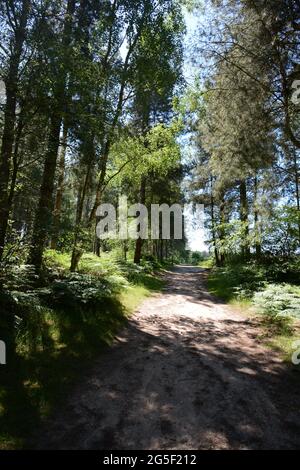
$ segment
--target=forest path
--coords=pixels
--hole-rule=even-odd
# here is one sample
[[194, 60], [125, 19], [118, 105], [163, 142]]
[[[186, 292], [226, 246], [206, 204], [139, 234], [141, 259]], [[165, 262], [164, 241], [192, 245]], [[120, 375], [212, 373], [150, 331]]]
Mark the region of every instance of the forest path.
[[226, 449], [300, 448], [300, 431], [299, 388], [293, 370], [284, 364], [276, 353], [260, 344], [257, 338], [260, 332], [256, 324], [210, 296], [204, 287], [205, 270], [189, 266], [178, 266], [171, 272], [166, 273], [167, 284], [163, 293], [154, 295], [143, 303], [113, 344], [83, 376], [63, 408], [47, 423], [37, 445], [38, 448], [83, 449]]

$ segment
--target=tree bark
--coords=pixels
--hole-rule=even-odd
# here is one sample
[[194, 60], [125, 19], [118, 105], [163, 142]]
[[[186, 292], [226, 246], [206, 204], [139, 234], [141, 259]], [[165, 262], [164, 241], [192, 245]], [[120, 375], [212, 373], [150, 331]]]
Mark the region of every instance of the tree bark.
[[19, 22], [15, 30], [15, 36], [12, 55], [11, 55], [8, 74], [5, 80], [6, 94], [6, 101], [4, 113], [4, 120], [3, 131], [0, 155], [0, 260], [2, 259], [4, 248], [10, 210], [8, 189], [10, 174], [10, 169], [15, 135], [16, 113], [18, 86], [18, 79], [19, 69], [23, 47], [26, 35], [26, 30], [31, 0], [23, 0], [21, 14]]
[[[56, 89], [54, 93], [52, 113], [50, 120], [50, 129], [48, 141], [48, 146], [45, 159], [42, 181], [38, 206], [36, 213], [33, 232], [31, 248], [29, 256], [29, 263], [34, 265], [37, 271], [41, 270], [43, 253], [47, 238], [49, 236], [52, 222], [53, 200], [54, 184], [59, 145], [61, 127], [64, 112], [66, 112], [66, 93], [65, 93], [67, 73], [65, 68], [61, 77], [57, 77]], [[68, 47], [71, 41], [73, 16], [75, 11], [76, 0], [68, 0], [63, 33], [62, 44], [64, 48], [64, 61], [67, 62]]]
[[255, 250], [256, 258], [259, 260], [261, 257], [261, 251], [262, 253], [261, 246], [261, 240], [259, 224], [259, 216], [257, 204], [257, 200], [258, 196], [257, 197], [258, 189], [258, 181], [257, 176], [255, 176], [254, 183], [254, 220], [255, 240]]
[[[140, 264], [142, 253], [143, 240], [140, 236], [136, 241], [134, 257], [134, 263], [136, 264]], [[145, 204], [146, 196], [146, 182], [145, 178], [142, 178], [140, 188], [140, 202], [141, 204]]]
[[[94, 254], [99, 257], [100, 257], [101, 252], [101, 248], [100, 241], [96, 233], [96, 228], [95, 231], [95, 237], [94, 250]], [[97, 226], [97, 221], [96, 224]]]
[[13, 166], [11, 174], [9, 191], [8, 194], [8, 209], [10, 213], [12, 207], [15, 191], [17, 180], [18, 173], [20, 165], [22, 159], [20, 155], [20, 143], [24, 126], [24, 121], [20, 118], [17, 126], [15, 138], [14, 149], [12, 157]]
[[[296, 202], [297, 210], [300, 218], [300, 190], [299, 175], [299, 171], [297, 157], [297, 152], [295, 148], [293, 150], [293, 162], [294, 168], [295, 184], [295, 188]], [[298, 223], [298, 228], [299, 242], [300, 244], [300, 220]]]
[[221, 265], [221, 263], [217, 247], [216, 233], [215, 222], [215, 212], [214, 208], [215, 204], [214, 203], [214, 199], [212, 189], [212, 178], [210, 182], [211, 183], [211, 187], [210, 192], [211, 190], [210, 197], [210, 212], [211, 222], [212, 228], [211, 228], [213, 244], [214, 252], [217, 267]]
[[90, 213], [89, 219], [88, 223], [90, 227], [95, 219], [97, 209], [101, 202], [102, 195], [104, 187], [105, 178], [108, 159], [110, 146], [110, 141], [108, 140], [107, 139], [102, 157], [100, 173], [97, 185], [96, 194], [94, 204]]
[[250, 254], [249, 240], [248, 239], [249, 234], [248, 213], [247, 187], [246, 182], [244, 179], [240, 181], [240, 220], [242, 224], [242, 255], [247, 258]]
[[220, 232], [220, 239], [222, 248], [221, 252], [219, 249], [220, 266], [221, 264], [223, 266], [225, 263], [225, 255], [224, 248], [221, 243], [225, 241], [225, 226], [224, 228], [225, 220], [225, 201], [224, 194], [221, 199], [220, 206], [220, 220], [221, 224], [219, 232]]
[[160, 242], [160, 262], [163, 262], [164, 257], [163, 246], [163, 240], [161, 237]]
[[48, 149], [46, 155], [40, 192], [40, 196], [34, 224], [32, 242], [29, 258], [29, 264], [33, 264], [38, 271], [41, 269], [43, 252], [47, 237], [50, 231], [52, 216], [54, 183], [58, 150], [59, 146], [59, 138], [62, 119], [62, 115], [59, 108], [53, 112], [51, 119], [48, 143]]
[[63, 194], [64, 192], [65, 167], [65, 161], [67, 144], [68, 128], [66, 124], [64, 123], [62, 140], [60, 150], [60, 154], [58, 167], [59, 171], [56, 196], [54, 208], [53, 219], [53, 228], [51, 242], [51, 249], [57, 249], [57, 243], [59, 235], [59, 230], [61, 215]]
[[93, 160], [91, 160], [88, 164], [83, 184], [79, 189], [77, 202], [76, 219], [74, 234], [74, 241], [71, 262], [70, 271], [73, 272], [77, 271], [79, 262], [83, 252], [82, 248], [78, 248], [78, 244], [80, 240], [80, 231], [82, 223], [84, 202], [85, 200], [88, 187], [88, 182], [89, 184]]

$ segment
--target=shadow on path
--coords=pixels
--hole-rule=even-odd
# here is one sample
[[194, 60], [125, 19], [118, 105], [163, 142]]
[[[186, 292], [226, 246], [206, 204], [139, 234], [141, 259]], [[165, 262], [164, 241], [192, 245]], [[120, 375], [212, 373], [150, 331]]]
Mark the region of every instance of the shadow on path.
[[82, 379], [65, 404], [45, 426], [34, 444], [36, 448], [88, 449], [279, 449], [300, 448], [299, 371], [282, 364], [276, 353], [261, 346], [257, 340], [258, 330], [255, 324], [226, 307], [208, 294], [204, 286], [205, 271], [198, 268], [181, 266], [166, 274], [167, 284], [163, 294], [152, 297], [145, 302], [113, 344], [89, 371], [83, 371]]

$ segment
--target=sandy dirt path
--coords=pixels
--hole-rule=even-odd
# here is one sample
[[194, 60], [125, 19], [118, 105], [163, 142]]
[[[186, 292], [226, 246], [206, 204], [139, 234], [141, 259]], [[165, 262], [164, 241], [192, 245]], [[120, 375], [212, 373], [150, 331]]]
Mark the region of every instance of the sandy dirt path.
[[281, 362], [279, 355], [260, 344], [258, 340], [259, 330], [256, 324], [210, 296], [204, 286], [205, 271], [199, 268], [180, 266], [166, 274], [167, 285], [163, 293], [155, 295], [144, 302], [125, 328], [118, 336], [113, 346], [85, 373], [65, 404], [46, 425], [38, 440], [37, 448], [82, 449], [243, 449], [300, 448], [300, 407], [298, 373]]

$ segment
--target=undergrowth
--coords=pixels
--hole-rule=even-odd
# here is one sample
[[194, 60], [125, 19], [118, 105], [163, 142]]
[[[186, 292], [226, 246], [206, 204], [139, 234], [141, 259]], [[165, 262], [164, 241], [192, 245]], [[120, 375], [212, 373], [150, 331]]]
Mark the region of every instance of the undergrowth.
[[271, 262], [258, 263], [253, 261], [243, 262], [232, 262], [223, 267], [214, 267], [210, 272], [208, 279], [208, 287], [210, 292], [220, 298], [249, 312], [261, 315], [261, 322], [265, 329], [265, 336], [269, 342], [273, 339], [272, 343], [290, 357], [292, 341], [297, 338], [296, 333], [300, 318], [300, 272], [299, 261], [296, 257], [293, 261], [275, 260]]
[[80, 264], [78, 273], [68, 273], [70, 255], [49, 250], [45, 256], [45, 268], [42, 279], [38, 278], [31, 266], [6, 266], [5, 271], [0, 272], [0, 280], [1, 338], [7, 343], [7, 366], [1, 366], [0, 399], [0, 448], [6, 449], [23, 447], [31, 433], [65, 395], [70, 384], [91, 365], [91, 360], [113, 341], [116, 333], [140, 302], [154, 291], [160, 290], [163, 284], [162, 280], [154, 274], [154, 268], [149, 261], [140, 266], [119, 260], [115, 257], [106, 255], [99, 258], [91, 254], [85, 255]]

